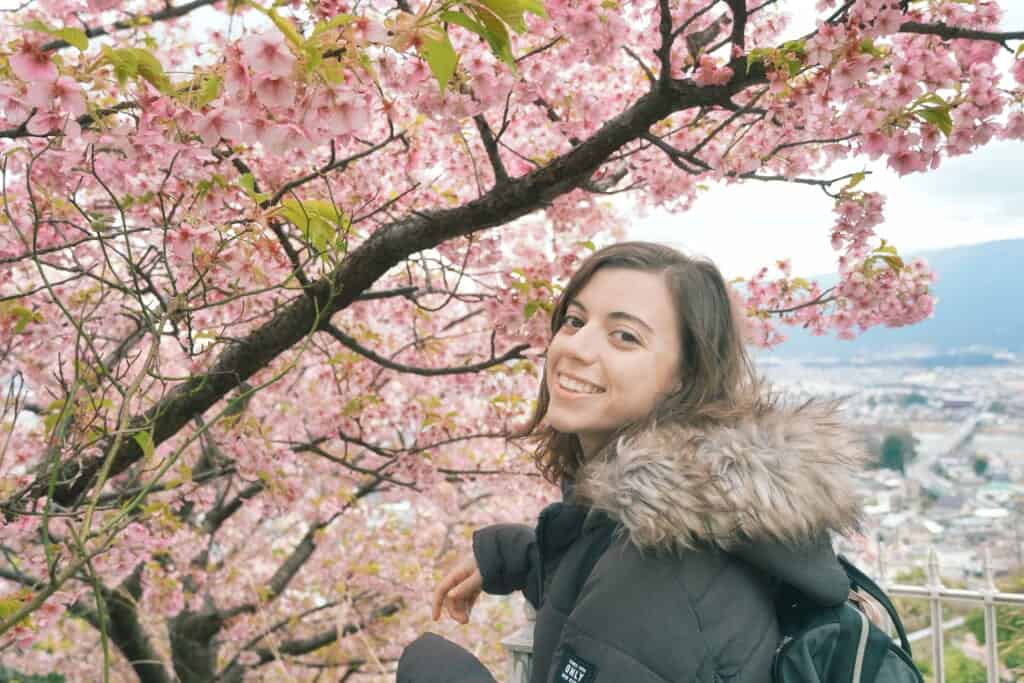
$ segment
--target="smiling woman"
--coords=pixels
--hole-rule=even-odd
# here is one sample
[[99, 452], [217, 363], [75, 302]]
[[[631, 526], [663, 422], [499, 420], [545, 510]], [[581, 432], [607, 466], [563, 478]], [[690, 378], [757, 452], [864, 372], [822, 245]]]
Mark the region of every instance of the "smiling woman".
[[652, 411], [658, 399], [680, 388], [678, 326], [671, 296], [663, 276], [624, 268], [606, 268], [596, 273], [568, 306], [568, 310], [548, 349], [545, 385], [550, 395], [546, 419], [552, 429], [564, 434], [575, 434], [585, 452], [596, 452], [617, 428], [640, 419]]
[[[465, 625], [479, 593], [506, 594], [520, 589], [537, 610], [531, 683], [700, 682], [766, 683], [781, 635], [774, 606], [782, 588], [798, 591], [810, 604], [833, 605], [845, 601], [850, 583], [833, 553], [828, 534], [854, 528], [860, 511], [849, 479], [865, 458], [855, 439], [838, 424], [832, 407], [810, 404], [788, 409], [765, 397], [742, 344], [725, 282], [715, 266], [657, 244], [630, 241], [595, 252], [569, 280], [553, 311], [545, 371], [535, 412], [526, 432], [537, 441], [536, 463], [548, 479], [561, 485], [564, 500], [545, 508], [536, 525], [498, 524], [476, 531], [472, 551], [447, 574], [434, 592], [434, 619], [444, 612]], [[398, 683], [465, 683], [495, 680], [471, 654], [437, 635], [426, 634], [407, 647], [398, 666]]]

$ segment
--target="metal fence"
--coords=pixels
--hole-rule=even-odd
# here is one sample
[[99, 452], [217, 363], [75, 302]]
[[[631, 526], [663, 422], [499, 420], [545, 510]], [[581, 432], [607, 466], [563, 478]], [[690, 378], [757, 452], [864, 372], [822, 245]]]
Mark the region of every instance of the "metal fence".
[[[984, 619], [984, 661], [987, 683], [996, 683], [1000, 682], [999, 645], [997, 635], [997, 606], [1024, 606], [1024, 594], [1002, 592], [996, 587], [990, 552], [986, 549], [983, 554], [982, 571], [983, 587], [979, 590], [948, 588], [942, 584], [938, 553], [932, 547], [928, 554], [925, 585], [888, 584], [883, 581], [878, 581], [890, 596], [895, 597], [926, 599], [929, 603], [930, 627], [911, 634], [911, 640], [931, 639], [931, 660], [935, 683], [946, 683], [943, 631], [963, 624], [963, 619], [943, 622], [943, 606], [950, 603], [968, 604], [982, 607]], [[884, 557], [880, 555], [878, 577], [886, 577]]]
[[[995, 584], [990, 551], [984, 550], [982, 569], [983, 587], [979, 590], [948, 588], [942, 584], [938, 555], [934, 548], [929, 551], [926, 567], [926, 581], [924, 585], [910, 585], [885, 582], [886, 571], [884, 556], [880, 555], [877, 571], [878, 582], [891, 597], [923, 599], [929, 602], [930, 626], [909, 634], [911, 643], [929, 639], [931, 644], [931, 659], [934, 683], [947, 683], [945, 670], [944, 631], [964, 625], [965, 620], [960, 618], [943, 621], [943, 606], [953, 603], [979, 606], [983, 610], [985, 634], [984, 643], [984, 661], [987, 683], [1000, 683], [999, 645], [997, 639], [997, 617], [996, 610], [998, 606], [1013, 606], [1024, 607], [1024, 594], [1001, 592]], [[533, 629], [535, 614], [529, 604], [524, 604], [525, 624], [502, 642], [508, 655], [508, 683], [528, 683], [531, 674]]]

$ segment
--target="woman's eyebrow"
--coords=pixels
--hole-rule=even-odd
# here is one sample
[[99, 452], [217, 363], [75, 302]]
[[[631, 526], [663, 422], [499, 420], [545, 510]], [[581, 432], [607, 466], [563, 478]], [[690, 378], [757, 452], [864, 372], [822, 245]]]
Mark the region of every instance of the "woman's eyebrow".
[[630, 313], [619, 311], [614, 311], [608, 314], [609, 319], [617, 319], [629, 321], [639, 325], [646, 329], [649, 333], [654, 334], [653, 328], [642, 319]]
[[[622, 311], [614, 311], [608, 314], [608, 318], [615, 320], [625, 320], [639, 325], [646, 329], [649, 333], [654, 334], [654, 329], [641, 318], [632, 314]], [[568, 304], [567, 308], [574, 306], [580, 309], [586, 314], [587, 308], [577, 299], [571, 299]]]

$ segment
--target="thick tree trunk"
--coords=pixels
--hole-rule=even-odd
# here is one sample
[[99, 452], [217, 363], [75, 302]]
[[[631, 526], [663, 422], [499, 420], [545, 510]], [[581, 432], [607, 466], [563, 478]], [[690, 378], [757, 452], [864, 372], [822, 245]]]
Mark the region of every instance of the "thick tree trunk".
[[182, 683], [213, 683], [217, 672], [217, 658], [219, 646], [215, 637], [223, 622], [217, 614], [208, 612], [200, 613], [184, 611], [168, 621], [168, 630], [174, 671], [178, 680]]

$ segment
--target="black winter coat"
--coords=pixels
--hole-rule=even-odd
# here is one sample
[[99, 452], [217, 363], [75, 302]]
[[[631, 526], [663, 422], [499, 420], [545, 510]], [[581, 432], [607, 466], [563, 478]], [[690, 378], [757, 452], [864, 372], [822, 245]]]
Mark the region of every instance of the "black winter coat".
[[[779, 635], [773, 602], [784, 586], [794, 587], [825, 605], [844, 601], [850, 585], [832, 550], [827, 534], [854, 528], [859, 510], [849, 475], [863, 465], [863, 450], [826, 407], [810, 405], [795, 410], [766, 406], [737, 426], [707, 432], [666, 424], [629, 442], [621, 442], [584, 466], [562, 501], [544, 509], [535, 528], [502, 523], [475, 532], [473, 547], [487, 593], [506, 594], [520, 589], [537, 610], [532, 683], [767, 683]], [[421, 677], [407, 675], [404, 681], [492, 681], [484, 675]], [[441, 666], [448, 655], [440, 656], [433, 666]], [[431, 649], [419, 642], [420, 653]]]

